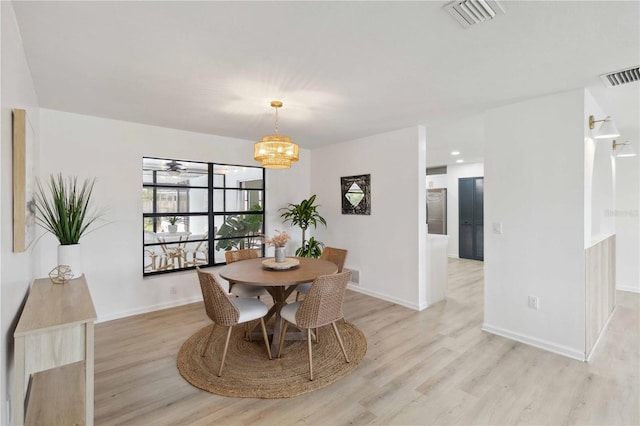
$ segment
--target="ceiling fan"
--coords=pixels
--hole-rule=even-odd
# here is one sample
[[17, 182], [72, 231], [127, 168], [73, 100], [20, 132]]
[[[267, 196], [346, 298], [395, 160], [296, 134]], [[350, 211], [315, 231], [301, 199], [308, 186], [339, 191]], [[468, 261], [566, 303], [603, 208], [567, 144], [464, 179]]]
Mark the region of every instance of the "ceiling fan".
[[205, 163], [202, 164], [185, 161], [179, 161], [166, 159], [144, 158], [143, 161], [143, 170], [150, 172], [162, 172], [162, 174], [168, 175], [174, 177], [184, 177], [186, 178], [202, 176], [207, 174], [207, 167]]
[[178, 176], [187, 169], [180, 163], [174, 160], [171, 161], [165, 164], [165, 169], [170, 175], [174, 176]]

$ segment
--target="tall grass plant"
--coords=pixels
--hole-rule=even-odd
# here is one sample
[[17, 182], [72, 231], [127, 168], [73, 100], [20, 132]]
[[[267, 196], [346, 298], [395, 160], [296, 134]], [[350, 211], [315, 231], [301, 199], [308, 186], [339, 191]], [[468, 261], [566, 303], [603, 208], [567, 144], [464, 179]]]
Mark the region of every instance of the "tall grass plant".
[[77, 177], [70, 177], [64, 178], [61, 174], [50, 176], [46, 186], [37, 178], [36, 183], [36, 191], [35, 196], [38, 215], [36, 219], [39, 226], [56, 236], [61, 245], [69, 245], [78, 244], [80, 239], [96, 221], [102, 216], [103, 212], [94, 210], [91, 204], [91, 198], [95, 179], [87, 179], [79, 183]]

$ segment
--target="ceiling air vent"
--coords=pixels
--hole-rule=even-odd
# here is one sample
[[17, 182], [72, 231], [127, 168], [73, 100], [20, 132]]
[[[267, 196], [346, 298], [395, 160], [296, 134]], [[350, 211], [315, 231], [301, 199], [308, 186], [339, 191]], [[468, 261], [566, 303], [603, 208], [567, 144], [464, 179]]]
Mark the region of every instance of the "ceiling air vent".
[[620, 85], [640, 81], [640, 66], [634, 67], [605, 74], [599, 75], [607, 87], [615, 87]]
[[450, 15], [454, 17], [465, 29], [483, 22], [492, 20], [498, 16], [503, 15], [505, 11], [504, 7], [497, 2], [499, 1], [483, 0], [457, 0], [445, 6], [444, 7]]

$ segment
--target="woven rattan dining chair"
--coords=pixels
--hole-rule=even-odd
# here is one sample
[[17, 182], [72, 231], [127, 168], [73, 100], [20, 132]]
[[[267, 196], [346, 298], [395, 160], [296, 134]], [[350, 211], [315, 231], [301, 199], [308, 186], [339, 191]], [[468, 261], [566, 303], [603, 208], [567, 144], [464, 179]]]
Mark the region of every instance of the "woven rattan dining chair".
[[310, 380], [313, 380], [313, 369], [311, 329], [316, 329], [316, 340], [318, 328], [326, 325], [331, 324], [344, 356], [347, 363], [350, 362], [344, 346], [343, 341], [336, 325], [336, 321], [343, 318], [343, 302], [347, 284], [351, 275], [351, 271], [317, 277], [312, 284], [309, 292], [302, 301], [298, 301], [284, 306], [281, 310], [281, 315], [283, 322], [278, 353], [278, 359], [281, 355], [288, 324], [291, 324], [299, 328], [307, 330], [307, 338], [309, 369]]
[[[187, 266], [192, 266], [205, 265], [209, 263], [208, 248], [208, 232], [205, 232], [202, 236], [197, 238], [202, 240], [194, 244], [192, 242], [183, 249], [183, 254], [184, 258], [183, 263]], [[189, 255], [191, 255], [191, 260], [189, 260]]]
[[216, 326], [224, 326], [228, 327], [227, 334], [218, 376], [221, 376], [223, 369], [233, 326], [259, 319], [266, 348], [269, 359], [272, 359], [272, 357], [265, 325], [264, 318], [268, 311], [267, 307], [262, 301], [251, 298], [229, 298], [227, 294], [212, 274], [204, 272], [198, 267], [196, 268], [203, 296], [206, 312], [209, 318], [213, 321], [214, 325], [209, 336], [206, 344], [201, 354], [204, 358], [209, 347]]
[[[325, 247], [322, 252], [320, 258], [321, 259], [329, 261], [337, 265], [338, 267], [338, 273], [342, 272], [348, 251], [344, 249], [335, 248], [331, 247]], [[298, 299], [300, 294], [308, 294], [312, 283], [305, 283], [299, 284], [296, 288], [296, 302]]]
[[[259, 299], [261, 295], [266, 295], [267, 291], [262, 287], [229, 281], [229, 292], [239, 297], [256, 297]], [[257, 251], [253, 249], [241, 249], [239, 250], [229, 251], [225, 252], [226, 263], [230, 264], [234, 262], [244, 260], [259, 258]]]

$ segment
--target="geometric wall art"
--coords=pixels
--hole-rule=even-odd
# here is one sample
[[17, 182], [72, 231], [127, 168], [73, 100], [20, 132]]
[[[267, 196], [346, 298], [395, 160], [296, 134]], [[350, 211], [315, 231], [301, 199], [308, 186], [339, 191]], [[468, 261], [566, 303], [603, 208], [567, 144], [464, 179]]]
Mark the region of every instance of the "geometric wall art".
[[360, 175], [355, 176], [341, 177], [341, 194], [342, 214], [371, 215], [371, 204], [370, 187], [371, 185], [370, 174]]

